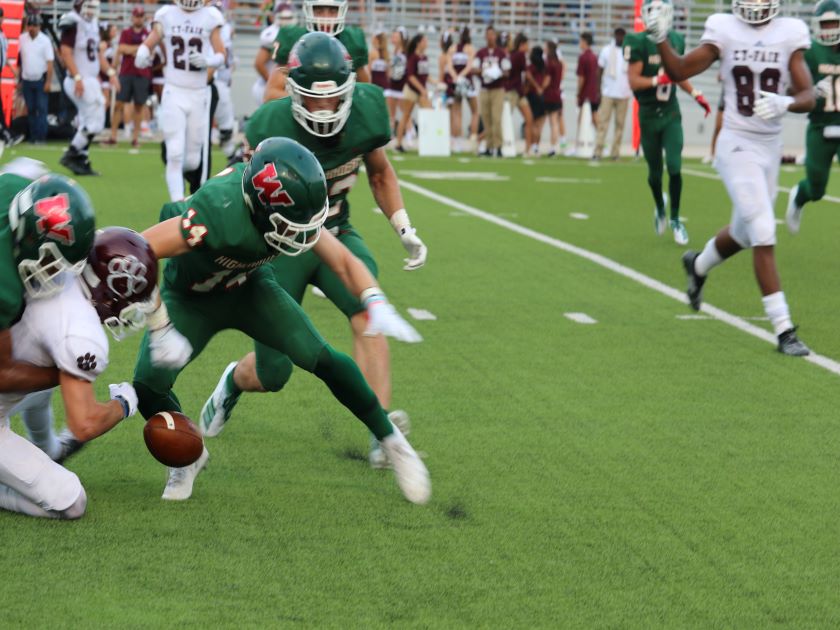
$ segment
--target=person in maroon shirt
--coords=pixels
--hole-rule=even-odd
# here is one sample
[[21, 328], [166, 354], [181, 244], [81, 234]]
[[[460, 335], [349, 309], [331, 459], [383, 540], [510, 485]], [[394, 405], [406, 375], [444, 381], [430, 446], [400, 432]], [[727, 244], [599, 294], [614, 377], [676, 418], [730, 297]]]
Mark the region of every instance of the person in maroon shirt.
[[550, 83], [550, 78], [541, 46], [534, 46], [530, 53], [530, 62], [526, 71], [526, 81], [527, 97], [534, 120], [530, 149], [531, 155], [539, 155], [539, 145], [546, 116], [544, 94]]
[[[151, 69], [137, 69], [134, 63], [136, 51], [150, 33], [145, 27], [145, 11], [142, 5], [135, 5], [132, 10], [131, 19], [131, 27], [124, 29], [120, 35], [118, 53], [121, 57], [121, 63], [119, 72], [120, 90], [117, 96], [117, 102], [122, 105], [123, 120], [128, 121], [133, 109], [132, 147], [137, 147], [139, 143], [138, 138], [142, 124], [145, 104], [149, 96], [151, 80]], [[112, 121], [110, 143], [115, 144], [117, 140], [117, 132], [120, 116], [118, 107]]]
[[514, 39], [509, 49], [510, 69], [505, 85], [506, 93], [506, 99], [510, 105], [512, 114], [515, 109], [519, 109], [524, 121], [525, 152], [533, 144], [533, 115], [528, 100], [525, 96], [525, 87], [524, 76], [527, 64], [527, 55], [530, 42], [524, 33], [519, 33]]
[[402, 117], [399, 122], [397, 133], [396, 151], [403, 151], [402, 142], [407, 125], [411, 118], [414, 107], [419, 103], [421, 108], [430, 108], [431, 104], [426, 87], [429, 73], [429, 62], [425, 53], [429, 42], [424, 34], [416, 34], [409, 43], [407, 50], [406, 73], [406, 83], [403, 90], [403, 98], [401, 104]]
[[577, 101], [578, 107], [582, 108], [585, 102], [590, 103], [593, 125], [597, 126], [596, 119], [596, 114], [600, 101], [599, 67], [597, 57], [591, 49], [594, 40], [590, 33], [582, 33], [579, 42], [581, 53], [578, 59], [577, 74]]
[[546, 66], [549, 79], [549, 83], [544, 94], [545, 109], [549, 120], [551, 133], [550, 138], [551, 146], [548, 155], [552, 156], [556, 154], [560, 137], [565, 134], [562, 116], [562, 95], [561, 86], [565, 68], [563, 61], [558, 57], [557, 43], [549, 39], [546, 43]]
[[510, 62], [506, 50], [497, 44], [497, 34], [493, 26], [487, 26], [485, 33], [487, 46], [479, 50], [476, 54], [473, 65], [474, 72], [480, 77], [482, 87], [479, 97], [479, 108], [481, 119], [484, 125], [486, 137], [486, 150], [483, 155], [492, 156], [501, 156], [502, 137], [502, 115], [505, 96], [504, 81], [510, 70]]

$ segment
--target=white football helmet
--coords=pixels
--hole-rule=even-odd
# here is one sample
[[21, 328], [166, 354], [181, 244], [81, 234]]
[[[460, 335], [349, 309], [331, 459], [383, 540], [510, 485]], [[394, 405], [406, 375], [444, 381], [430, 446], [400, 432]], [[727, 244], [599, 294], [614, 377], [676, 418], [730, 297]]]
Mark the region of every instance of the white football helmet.
[[780, 11], [780, 0], [732, 0], [732, 12], [737, 18], [746, 23], [756, 25], [767, 23], [778, 15]]
[[204, 6], [203, 0], [175, 0], [175, 5], [185, 11], [190, 12], [196, 11]]
[[75, 0], [73, 4], [74, 9], [85, 21], [90, 22], [98, 18], [100, 10], [100, 0]]
[[[306, 29], [312, 31], [321, 31], [336, 36], [344, 29], [348, 5], [347, 0], [305, 0], [303, 4], [303, 10]], [[337, 13], [333, 16], [315, 16], [315, 8], [334, 8]]]
[[295, 14], [293, 6], [287, 2], [282, 0], [275, 4], [274, 11], [274, 24], [281, 27], [286, 26], [297, 25], [297, 17]]

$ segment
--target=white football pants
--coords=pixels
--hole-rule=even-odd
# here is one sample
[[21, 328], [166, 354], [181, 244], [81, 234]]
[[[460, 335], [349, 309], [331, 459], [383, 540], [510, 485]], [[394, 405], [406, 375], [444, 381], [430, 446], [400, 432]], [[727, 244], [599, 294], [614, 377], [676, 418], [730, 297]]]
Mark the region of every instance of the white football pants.
[[162, 96], [159, 122], [166, 148], [166, 179], [171, 201], [184, 199], [184, 173], [196, 169], [201, 163], [203, 148], [208, 139], [210, 121], [208, 112], [210, 93], [209, 87], [194, 89], [183, 88], [171, 85], [165, 85]]
[[233, 130], [235, 122], [235, 116], [231, 93], [231, 86], [223, 81], [215, 81], [218, 97], [218, 101], [215, 112], [215, 121], [219, 130]]
[[84, 89], [81, 98], [75, 95], [75, 83], [72, 77], [65, 77], [63, 84], [63, 89], [77, 109], [79, 121], [79, 130], [87, 134], [97, 134], [103, 130], [105, 125], [105, 100], [98, 77], [85, 77], [82, 82]]

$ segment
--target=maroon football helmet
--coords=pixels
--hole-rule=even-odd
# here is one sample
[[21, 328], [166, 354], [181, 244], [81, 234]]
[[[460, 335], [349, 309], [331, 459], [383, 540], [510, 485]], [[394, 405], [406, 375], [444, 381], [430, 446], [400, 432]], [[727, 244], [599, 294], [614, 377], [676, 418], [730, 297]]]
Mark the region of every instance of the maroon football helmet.
[[97, 231], [87, 264], [82, 274], [83, 285], [102, 322], [117, 340], [145, 327], [147, 315], [155, 309], [157, 293], [158, 263], [152, 248], [143, 236], [130, 229], [121, 227], [111, 227]]

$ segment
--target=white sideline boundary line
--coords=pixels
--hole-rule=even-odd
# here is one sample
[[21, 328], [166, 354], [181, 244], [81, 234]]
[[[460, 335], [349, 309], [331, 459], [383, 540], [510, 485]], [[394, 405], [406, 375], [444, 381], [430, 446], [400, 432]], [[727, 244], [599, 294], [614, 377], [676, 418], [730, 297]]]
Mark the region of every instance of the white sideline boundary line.
[[[399, 180], [402, 187], [437, 202], [486, 221], [503, 228], [587, 260], [684, 304], [689, 304], [685, 293], [644, 274], [601, 255], [525, 227], [432, 191], [413, 183]], [[745, 333], [775, 345], [777, 340], [774, 334], [710, 304], [704, 303], [701, 307], [702, 312]], [[804, 360], [840, 376], [840, 363], [828, 357], [811, 352]]]
[[[680, 172], [693, 176], [720, 181], [720, 177], [717, 174], [683, 168]], [[837, 197], [826, 195], [820, 201], [827, 201], [835, 203], [840, 203], [840, 197]], [[789, 193], [792, 188], [781, 186], [777, 189], [782, 192]]]

